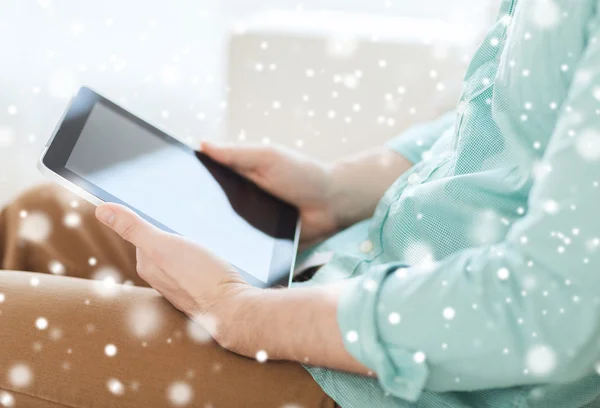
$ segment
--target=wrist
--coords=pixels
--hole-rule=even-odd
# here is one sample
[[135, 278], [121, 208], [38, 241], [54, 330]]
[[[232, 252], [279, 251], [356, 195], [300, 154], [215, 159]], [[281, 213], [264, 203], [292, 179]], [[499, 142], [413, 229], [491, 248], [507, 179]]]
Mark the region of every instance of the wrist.
[[248, 333], [244, 334], [245, 326], [249, 325], [248, 317], [251, 313], [253, 300], [260, 297], [265, 290], [245, 284], [234, 284], [224, 290], [219, 297], [208, 309], [208, 313], [214, 320], [216, 328], [215, 332], [211, 334], [215, 341], [222, 347], [230, 351], [248, 356], [248, 354], [244, 349], [243, 339], [247, 337]]
[[335, 230], [341, 230], [353, 222], [347, 221], [353, 217], [349, 210], [351, 207], [350, 203], [351, 199], [349, 189], [351, 187], [346, 179], [347, 175], [350, 170], [351, 165], [345, 158], [334, 162], [327, 167], [328, 181], [328, 192], [326, 196], [326, 204], [331, 224], [335, 226]]

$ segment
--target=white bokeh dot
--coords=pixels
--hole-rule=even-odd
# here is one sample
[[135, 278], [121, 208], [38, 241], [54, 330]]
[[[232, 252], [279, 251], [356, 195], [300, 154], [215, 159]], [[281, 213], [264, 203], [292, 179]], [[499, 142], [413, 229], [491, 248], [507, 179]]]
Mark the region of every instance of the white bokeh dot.
[[544, 202], [543, 207], [544, 211], [548, 213], [553, 215], [558, 213], [559, 209], [559, 205], [556, 201], [552, 200], [548, 200]]
[[545, 345], [535, 345], [528, 350], [526, 357], [526, 366], [530, 373], [535, 376], [548, 376], [553, 372], [557, 364], [557, 356], [553, 349]]
[[113, 344], [107, 344], [104, 349], [106, 356], [110, 357], [114, 357], [117, 353], [117, 347]]
[[113, 267], [107, 266], [98, 269], [92, 276], [93, 281], [93, 288], [97, 294], [103, 297], [113, 297], [117, 295], [121, 288], [119, 284], [123, 281], [120, 272]]
[[64, 217], [63, 221], [65, 225], [69, 228], [75, 228], [81, 225], [81, 217], [78, 213], [74, 212], [68, 212]]
[[260, 363], [265, 363], [268, 359], [268, 355], [266, 351], [264, 350], [259, 350], [256, 354], [256, 360]]
[[173, 406], [183, 406], [187, 405], [192, 401], [193, 395], [193, 389], [188, 383], [180, 381], [176, 381], [170, 385], [167, 391], [167, 397], [170, 402]]
[[52, 226], [50, 219], [45, 213], [36, 211], [28, 214], [26, 218], [20, 220], [19, 235], [21, 239], [35, 243], [40, 243], [46, 240], [49, 236], [51, 232]]
[[587, 129], [582, 131], [576, 142], [575, 148], [578, 154], [584, 159], [590, 161], [595, 161], [600, 160], [600, 132], [594, 129]]
[[12, 394], [6, 391], [1, 391], [0, 394], [0, 404], [2, 407], [9, 408], [15, 407], [15, 399]]
[[533, 23], [538, 27], [542, 29], [550, 29], [555, 27], [560, 22], [561, 14], [561, 10], [554, 0], [534, 0], [531, 8], [530, 9], [530, 17]]
[[358, 342], [358, 334], [356, 331], [352, 330], [351, 330], [347, 332], [346, 336], [346, 340], [350, 343], [355, 343], [357, 340]]
[[401, 320], [401, 318], [400, 314], [396, 312], [393, 312], [388, 315], [388, 321], [393, 325], [399, 324]]
[[454, 319], [456, 313], [454, 309], [450, 307], [448, 307], [443, 310], [443, 316], [446, 320], [450, 320]]
[[497, 275], [500, 280], [506, 280], [510, 277], [510, 273], [508, 269], [506, 268], [501, 268], [497, 271]]
[[48, 323], [47, 319], [43, 317], [40, 317], [36, 319], [35, 323], [35, 327], [39, 330], [46, 330], [48, 327]]
[[414, 361], [419, 364], [425, 362], [426, 358], [425, 352], [419, 351], [415, 353], [414, 352], [413, 359]]
[[64, 265], [60, 262], [56, 260], [53, 260], [49, 262], [48, 267], [50, 272], [55, 275], [64, 275], [65, 271], [65, 269]]
[[125, 391], [125, 387], [121, 381], [115, 378], [110, 378], [107, 382], [107, 387], [110, 392], [114, 395], [119, 396], [123, 395]]
[[9, 371], [8, 378], [11, 385], [17, 388], [23, 388], [28, 387], [31, 383], [33, 379], [33, 373], [27, 364], [19, 363], [11, 367]]
[[150, 337], [157, 332], [162, 325], [163, 317], [161, 313], [161, 310], [155, 303], [148, 301], [136, 302], [133, 306], [127, 313], [127, 319], [128, 327], [133, 334], [138, 338], [145, 338]]

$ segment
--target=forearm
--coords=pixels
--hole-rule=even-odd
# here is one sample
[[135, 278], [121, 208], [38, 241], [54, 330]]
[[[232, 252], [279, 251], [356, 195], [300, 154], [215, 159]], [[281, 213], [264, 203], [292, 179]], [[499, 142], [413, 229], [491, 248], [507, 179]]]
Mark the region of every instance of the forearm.
[[368, 375], [369, 370], [353, 358], [345, 349], [337, 322], [337, 306], [340, 285], [318, 287], [283, 289], [251, 289], [243, 292], [228, 304], [222, 306], [217, 313], [217, 318], [221, 323], [217, 340], [224, 347], [239, 354], [254, 358], [259, 350], [265, 351], [270, 360], [287, 360], [344, 371]]
[[330, 167], [331, 177], [331, 192], [330, 199], [331, 211], [336, 218], [336, 223], [341, 229], [370, 217], [373, 213], [377, 204], [385, 192], [393, 183], [396, 179], [414, 165], [404, 157], [386, 148], [381, 147], [336, 162]]

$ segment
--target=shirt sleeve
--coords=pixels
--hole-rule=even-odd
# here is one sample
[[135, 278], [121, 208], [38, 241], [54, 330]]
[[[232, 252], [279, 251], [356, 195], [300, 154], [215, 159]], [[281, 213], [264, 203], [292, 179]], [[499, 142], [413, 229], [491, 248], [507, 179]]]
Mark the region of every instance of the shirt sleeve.
[[403, 156], [413, 164], [419, 163], [423, 158], [423, 153], [429, 150], [442, 135], [447, 131], [452, 131], [456, 121], [456, 112], [452, 111], [431, 122], [417, 125], [411, 127], [403, 133], [389, 141], [386, 145], [387, 147]]
[[600, 104], [600, 42], [599, 30], [589, 44], [578, 66], [578, 71], [545, 154], [534, 170], [535, 180], [529, 194], [526, 214], [512, 225], [502, 242], [463, 251], [437, 262], [408, 268], [394, 263], [372, 267], [363, 262], [364, 274], [352, 280], [343, 291], [338, 308], [338, 322], [347, 348], [352, 355], [375, 372], [386, 391], [400, 398], [416, 401], [423, 388], [439, 391], [484, 389], [539, 383], [568, 383], [600, 370]]

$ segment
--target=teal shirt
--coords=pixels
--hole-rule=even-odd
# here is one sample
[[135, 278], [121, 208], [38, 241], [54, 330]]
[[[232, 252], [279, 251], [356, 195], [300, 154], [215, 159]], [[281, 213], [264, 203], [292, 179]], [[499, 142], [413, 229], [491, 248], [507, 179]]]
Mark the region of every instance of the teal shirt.
[[469, 65], [457, 111], [430, 124], [414, 128], [390, 143], [390, 147], [416, 164], [393, 184], [385, 194], [371, 219], [345, 230], [302, 256], [307, 257], [315, 251], [335, 251], [335, 257], [315, 275], [312, 284], [348, 279], [352, 282], [342, 294], [337, 319], [348, 351], [378, 377], [370, 378], [317, 368], [308, 368], [316, 380], [342, 407], [547, 408], [600, 407], [600, 307], [600, 0], [503, 0], [500, 16]]

